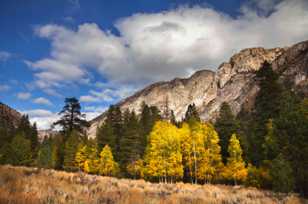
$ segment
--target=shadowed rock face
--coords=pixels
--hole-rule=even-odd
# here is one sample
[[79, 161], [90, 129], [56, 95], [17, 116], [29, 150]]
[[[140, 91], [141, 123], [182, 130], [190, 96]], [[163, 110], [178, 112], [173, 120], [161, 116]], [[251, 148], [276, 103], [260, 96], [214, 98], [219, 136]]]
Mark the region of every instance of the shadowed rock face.
[[[291, 85], [295, 90], [300, 91], [307, 96], [308, 94], [307, 86], [308, 58], [308, 41], [294, 45], [289, 48], [276, 48], [272, 49], [256, 48], [245, 49], [231, 57], [230, 61], [221, 64], [215, 73], [208, 70], [202, 70], [195, 73], [190, 77], [186, 79], [181, 79], [177, 78], [168, 82], [159, 82], [151, 85], [118, 103], [122, 110], [128, 109], [140, 113], [140, 107], [143, 101], [147, 104], [157, 106], [161, 111], [168, 104], [169, 109], [173, 110], [177, 120], [183, 119], [188, 105], [194, 103], [196, 106], [202, 120], [215, 120], [218, 114], [220, 107], [223, 102], [228, 102], [235, 115], [243, 108], [249, 110], [253, 107], [254, 101], [259, 89], [258, 83], [255, 79], [255, 75], [265, 61], [272, 63], [274, 69], [280, 76], [280, 80]], [[92, 121], [91, 127], [89, 129], [89, 137], [95, 137], [97, 126], [103, 122], [104, 114]]]
[[12, 108], [8, 106], [7, 105], [0, 102], [0, 119], [11, 121], [13, 122], [14, 126], [18, 127], [17, 126], [22, 116], [19, 112]]

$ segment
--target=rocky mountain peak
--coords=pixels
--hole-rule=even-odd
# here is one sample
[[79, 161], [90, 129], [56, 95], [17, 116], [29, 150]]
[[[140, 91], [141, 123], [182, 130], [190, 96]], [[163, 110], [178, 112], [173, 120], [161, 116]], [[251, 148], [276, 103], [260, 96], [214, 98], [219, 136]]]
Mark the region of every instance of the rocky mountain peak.
[[[198, 71], [188, 78], [184, 79], [177, 78], [168, 82], [159, 82], [151, 85], [131, 96], [123, 100], [117, 105], [123, 110], [128, 109], [140, 114], [140, 108], [143, 101], [147, 104], [156, 106], [162, 111], [167, 104], [169, 109], [174, 111], [176, 119], [179, 120], [183, 118], [189, 104], [195, 104], [202, 120], [215, 120], [223, 102], [228, 102], [235, 115], [243, 108], [248, 110], [252, 108], [254, 103], [255, 98], [259, 90], [259, 86], [255, 79], [255, 75], [265, 61], [267, 61], [272, 64], [274, 70], [280, 74], [281, 80], [288, 80], [291, 84], [300, 88], [300, 90], [308, 95], [307, 87], [308, 53], [308, 41], [294, 45], [289, 48], [282, 48], [266, 49], [261, 47], [245, 49], [234, 55], [230, 58], [229, 62], [225, 62], [220, 65], [216, 72], [205, 70]], [[92, 121], [92, 125], [89, 129], [89, 137], [95, 137], [97, 127], [101, 124], [104, 118], [104, 113]]]

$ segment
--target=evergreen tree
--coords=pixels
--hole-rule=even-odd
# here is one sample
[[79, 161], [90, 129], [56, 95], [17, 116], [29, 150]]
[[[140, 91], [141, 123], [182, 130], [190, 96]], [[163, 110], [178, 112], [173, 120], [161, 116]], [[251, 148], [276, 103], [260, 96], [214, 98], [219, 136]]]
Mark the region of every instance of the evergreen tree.
[[27, 115], [23, 115], [21, 118], [16, 131], [17, 132], [16, 134], [24, 135], [25, 139], [29, 140], [31, 142], [32, 156], [34, 159], [36, 156], [38, 145], [38, 135], [36, 125], [36, 123], [35, 122], [32, 126]]
[[184, 121], [189, 123], [193, 123], [195, 121], [200, 121], [200, 117], [195, 105], [196, 104], [190, 104], [188, 107], [186, 112], [185, 115]]
[[263, 146], [264, 152], [264, 158], [267, 160], [272, 160], [277, 156], [279, 151], [278, 144], [276, 137], [274, 133], [273, 120], [271, 119], [269, 119], [267, 125], [266, 123], [267, 135], [266, 133], [265, 138], [262, 148]]
[[100, 154], [100, 158], [98, 164], [98, 171], [100, 175], [107, 176], [113, 176], [117, 175], [117, 174], [119, 170], [118, 164], [115, 162], [113, 157], [112, 152], [109, 146], [107, 144], [103, 149]]
[[135, 112], [126, 112], [124, 117], [123, 134], [120, 141], [120, 160], [119, 162], [122, 169], [126, 170], [126, 166], [130, 163], [131, 163], [141, 158], [143, 152], [143, 148], [141, 148], [142, 142], [142, 138], [140, 134], [140, 128], [138, 120], [136, 115]]
[[294, 188], [294, 179], [292, 169], [289, 163], [283, 158], [282, 154], [280, 154], [273, 160], [272, 165], [270, 172], [272, 178], [273, 186], [273, 190], [280, 192], [286, 192], [284, 193], [291, 192]]
[[42, 143], [39, 148], [37, 158], [37, 164], [39, 167], [46, 168], [52, 168], [52, 148], [51, 139], [45, 137]]
[[239, 130], [239, 126], [237, 121], [236, 120], [228, 103], [224, 102], [221, 106], [219, 116], [216, 121], [215, 126], [220, 138], [221, 153], [223, 158], [223, 161], [226, 162], [228, 155], [228, 145], [230, 138], [233, 133], [237, 133]]
[[17, 134], [13, 139], [10, 145], [9, 160], [8, 162], [14, 165], [29, 165], [32, 163], [31, 144], [30, 140], [26, 139], [24, 135], [25, 134]]
[[109, 108], [106, 115], [106, 118], [102, 126], [98, 130], [97, 137], [97, 141], [99, 149], [103, 148], [107, 144], [111, 149], [114, 156], [117, 161], [119, 160], [120, 144], [120, 140], [122, 136], [123, 132], [123, 120], [121, 111], [119, 107], [117, 106], [113, 106], [113, 105], [109, 107]]
[[238, 181], [245, 181], [248, 173], [246, 167], [245, 168], [245, 163], [242, 158], [242, 151], [239, 140], [237, 138], [236, 134], [233, 134], [230, 139], [228, 150], [229, 154], [229, 158], [228, 158], [226, 167], [225, 168], [224, 175], [227, 180], [233, 180], [236, 185]]
[[65, 141], [64, 153], [63, 169], [70, 171], [74, 171], [78, 169], [77, 168], [75, 161], [75, 156], [77, 151], [78, 145], [80, 141], [80, 136], [78, 132], [74, 131], [72, 131], [69, 136], [66, 142]]
[[158, 121], [160, 118], [159, 111], [156, 106], [149, 107], [144, 101], [141, 106], [141, 110], [140, 121], [139, 120], [140, 126], [140, 132], [142, 139], [141, 147], [142, 151], [142, 155], [143, 155], [148, 141], [148, 137], [156, 121]]
[[85, 115], [81, 113], [81, 107], [79, 102], [78, 99], [74, 98], [66, 98], [65, 100], [65, 104], [62, 110], [58, 115], [62, 115], [60, 119], [53, 124], [54, 125], [58, 125], [62, 127], [64, 132], [68, 134], [74, 130], [79, 132], [83, 132], [84, 128], [89, 126], [88, 122], [85, 119]]

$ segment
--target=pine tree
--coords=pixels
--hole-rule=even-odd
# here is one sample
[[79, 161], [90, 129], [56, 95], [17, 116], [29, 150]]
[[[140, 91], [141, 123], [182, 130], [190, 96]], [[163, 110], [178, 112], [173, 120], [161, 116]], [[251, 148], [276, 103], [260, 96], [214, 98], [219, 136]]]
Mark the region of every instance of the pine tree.
[[77, 168], [75, 161], [75, 156], [77, 151], [78, 145], [80, 141], [80, 136], [78, 132], [76, 131], [72, 131], [69, 136], [66, 142], [65, 141], [64, 153], [63, 169], [70, 171], [74, 171], [78, 169]]
[[107, 144], [103, 149], [101, 153], [100, 154], [100, 158], [98, 164], [98, 171], [100, 175], [107, 176], [113, 176], [117, 175], [119, 169], [118, 165], [114, 160], [110, 147]]
[[97, 141], [99, 149], [103, 148], [107, 144], [111, 149], [114, 156], [117, 161], [119, 160], [120, 144], [120, 140], [123, 134], [123, 119], [121, 111], [119, 107], [117, 106], [113, 106], [113, 105], [109, 107], [109, 108], [106, 115], [106, 119], [103, 124], [101, 128], [98, 129], [97, 137]]
[[47, 138], [44, 138], [44, 139], [41, 145], [40, 145], [37, 157], [37, 164], [39, 167], [46, 168], [52, 168], [52, 148], [51, 139]]
[[26, 139], [24, 134], [17, 134], [13, 139], [10, 145], [10, 151], [11, 149], [9, 156], [9, 163], [13, 164], [14, 165], [30, 165], [32, 162], [31, 141], [27, 139]]
[[192, 123], [196, 121], [200, 121], [200, 117], [195, 105], [196, 104], [190, 104], [188, 107], [186, 112], [185, 115], [184, 121], [190, 123]]
[[74, 130], [79, 132], [83, 132], [85, 127], [89, 126], [88, 122], [85, 119], [85, 115], [81, 113], [81, 107], [79, 102], [78, 99], [74, 98], [66, 98], [65, 100], [65, 104], [62, 110], [58, 115], [62, 115], [60, 119], [53, 124], [54, 125], [60, 125], [65, 133], [68, 134]]
[[239, 140], [237, 138], [236, 134], [233, 134], [230, 139], [229, 144], [228, 150], [229, 154], [229, 158], [228, 158], [226, 167], [225, 168], [224, 175], [227, 180], [233, 180], [236, 185], [238, 181], [245, 181], [246, 178], [248, 173], [246, 167], [245, 168], [245, 163], [242, 158], [242, 151]]
[[267, 124], [266, 125], [267, 133], [265, 136], [264, 142], [262, 146], [264, 150], [264, 156], [265, 160], [272, 160], [277, 156], [279, 151], [278, 144], [276, 137], [274, 133], [273, 120], [271, 119], [269, 119]]
[[140, 128], [138, 120], [136, 115], [134, 111], [130, 113], [126, 111], [125, 115], [124, 120], [123, 134], [120, 141], [120, 152], [119, 154], [120, 158], [119, 162], [122, 169], [126, 169], [126, 167], [128, 164], [141, 158], [143, 149], [141, 148], [142, 142], [142, 138], [140, 134]]
[[158, 108], [154, 106], [149, 107], [144, 101], [141, 106], [141, 113], [139, 122], [140, 124], [140, 132], [142, 139], [141, 150], [142, 148], [142, 155], [144, 155], [146, 146], [148, 142], [148, 137], [156, 121], [160, 120], [161, 119]]
[[226, 162], [228, 155], [228, 145], [230, 138], [233, 133], [238, 133], [239, 129], [239, 126], [237, 121], [236, 120], [228, 103], [224, 102], [221, 106], [219, 116], [216, 121], [215, 126], [220, 138], [220, 141], [221, 151], [224, 162]]
[[294, 188], [294, 179], [292, 169], [289, 163], [283, 158], [282, 154], [280, 154], [273, 160], [272, 165], [270, 172], [272, 178], [273, 184], [273, 190], [280, 192], [286, 192], [284, 193], [291, 192]]

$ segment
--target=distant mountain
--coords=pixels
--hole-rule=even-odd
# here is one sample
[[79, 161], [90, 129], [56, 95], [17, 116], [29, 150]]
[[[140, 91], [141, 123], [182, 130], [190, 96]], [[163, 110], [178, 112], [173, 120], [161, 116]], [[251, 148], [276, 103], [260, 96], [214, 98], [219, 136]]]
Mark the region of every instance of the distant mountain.
[[[279, 74], [281, 81], [287, 84], [297, 91], [302, 93], [303, 95], [308, 96], [308, 82], [307, 78], [308, 66], [308, 40], [286, 48], [276, 48], [272, 49], [258, 48], [253, 48], [245, 49], [236, 54], [227, 62], [222, 63], [219, 67], [216, 72], [205, 70], [198, 71], [188, 78], [184, 79], [177, 78], [171, 81], [165, 82], [159, 82], [151, 85], [116, 104], [123, 110], [127, 109], [134, 110], [139, 114], [142, 101], [147, 104], [157, 106], [161, 111], [168, 103], [168, 108], [174, 111], [177, 121], [183, 118], [188, 105], [194, 103], [196, 106], [202, 120], [215, 120], [223, 102], [228, 102], [236, 115], [243, 108], [248, 111], [253, 108], [255, 98], [259, 90], [258, 82], [255, 78], [256, 72], [260, 69], [265, 60], [272, 64], [273, 70]], [[97, 127], [104, 121], [104, 113], [91, 121], [91, 126], [88, 131], [89, 137], [95, 137]]]
[[17, 111], [16, 110], [1, 102], [0, 103], [0, 119], [6, 120], [8, 121], [10, 121], [14, 124], [15, 128], [18, 124], [22, 116], [22, 114]]

